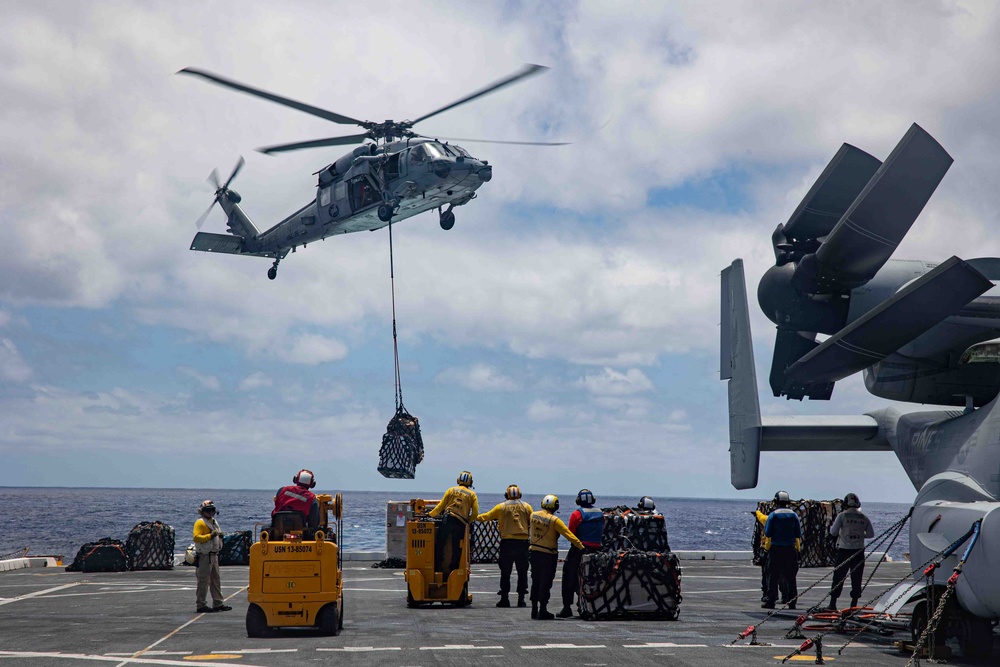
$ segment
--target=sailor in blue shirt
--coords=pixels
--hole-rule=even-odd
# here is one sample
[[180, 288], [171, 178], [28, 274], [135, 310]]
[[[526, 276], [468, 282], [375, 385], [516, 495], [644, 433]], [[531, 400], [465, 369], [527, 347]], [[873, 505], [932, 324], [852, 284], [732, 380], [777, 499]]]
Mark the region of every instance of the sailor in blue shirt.
[[789, 598], [781, 601], [787, 605], [789, 609], [794, 609], [797, 596], [796, 580], [798, 567], [798, 553], [801, 548], [802, 529], [797, 514], [788, 507], [791, 501], [788, 492], [780, 491], [775, 494], [774, 501], [776, 508], [768, 517], [764, 527], [764, 535], [772, 540], [768, 558], [768, 590], [762, 608], [773, 609], [777, 600], [779, 580], [784, 580], [788, 586], [784, 589]]

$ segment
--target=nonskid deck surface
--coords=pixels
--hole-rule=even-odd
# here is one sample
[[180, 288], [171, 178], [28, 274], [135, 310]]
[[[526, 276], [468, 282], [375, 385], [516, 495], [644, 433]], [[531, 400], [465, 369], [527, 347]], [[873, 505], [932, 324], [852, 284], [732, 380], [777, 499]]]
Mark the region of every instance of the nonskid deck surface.
[[[71, 666], [75, 664], [141, 665], [298, 665], [317, 661], [341, 664], [394, 666], [494, 664], [557, 665], [774, 665], [802, 642], [784, 638], [794, 617], [770, 619], [760, 630], [758, 638], [772, 646], [728, 646], [740, 631], [763, 620], [766, 612], [760, 609], [759, 569], [746, 561], [684, 561], [683, 600], [679, 621], [583, 621], [577, 618], [544, 622], [531, 621], [528, 609], [496, 609], [498, 570], [495, 565], [474, 566], [470, 588], [475, 600], [470, 608], [406, 608], [403, 570], [370, 568], [368, 563], [345, 562], [345, 626], [339, 637], [328, 637], [300, 631], [264, 639], [248, 639], [245, 630], [247, 567], [222, 568], [223, 591], [234, 608], [230, 612], [195, 614], [194, 570], [183, 566], [171, 571], [84, 574], [33, 568], [0, 574], [0, 664]], [[833, 665], [904, 665], [908, 659], [891, 645], [893, 640], [908, 638], [902, 632], [888, 638], [869, 633], [840, 656], [836, 652], [848, 636], [831, 634], [824, 641], [824, 656]], [[871, 595], [903, 577], [909, 570], [909, 563], [884, 563], [870, 587]], [[830, 571], [826, 568], [799, 571], [800, 591]], [[818, 602], [828, 584], [824, 583], [803, 597], [806, 602]], [[559, 611], [559, 579], [555, 580], [551, 610]]]

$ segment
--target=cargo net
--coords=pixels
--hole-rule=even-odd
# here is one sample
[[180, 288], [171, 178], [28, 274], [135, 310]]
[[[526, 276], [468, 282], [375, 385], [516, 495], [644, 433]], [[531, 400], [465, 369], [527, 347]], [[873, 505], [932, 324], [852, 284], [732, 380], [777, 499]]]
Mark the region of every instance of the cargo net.
[[618, 618], [651, 618], [675, 620], [679, 613], [679, 606], [682, 600], [680, 583], [681, 571], [677, 557], [673, 554], [626, 550], [622, 551], [606, 551], [584, 554], [581, 559], [580, 570], [580, 591], [578, 608], [581, 618], [599, 620]]
[[173, 556], [175, 541], [175, 532], [172, 526], [158, 521], [154, 522], [141, 522], [132, 528], [127, 538], [124, 549], [128, 570], [168, 570], [173, 569]]
[[64, 569], [68, 571], [89, 572], [120, 572], [127, 570], [127, 561], [123, 543], [119, 540], [108, 537], [105, 537], [82, 546], [71, 564]]
[[664, 553], [670, 552], [664, 516], [657, 512], [643, 512], [623, 506], [618, 506], [613, 508], [603, 508], [604, 516], [604, 529], [602, 537], [602, 549], [616, 551], [634, 550]]
[[486, 522], [473, 522], [471, 526], [470, 547], [470, 561], [474, 564], [498, 563], [501, 537], [497, 520], [491, 520]]
[[239, 565], [249, 565], [249, 555], [252, 538], [252, 531], [246, 530], [224, 534], [222, 548], [219, 553], [219, 562], [220, 566]]
[[[842, 509], [842, 500], [836, 499], [831, 501], [800, 500], [792, 502], [790, 506], [798, 514], [803, 533], [802, 550], [799, 555], [799, 566], [804, 568], [813, 567], [832, 567], [836, 565], [836, 538], [830, 535], [829, 530], [835, 518]], [[755, 516], [752, 543], [754, 565], [760, 565], [763, 552], [761, 541], [763, 534], [763, 527]], [[768, 515], [775, 507], [774, 501], [760, 501], [757, 507], [758, 511]]]
[[389, 421], [379, 454], [378, 472], [387, 478], [414, 479], [416, 465], [423, 461], [424, 451], [418, 419], [408, 413], [404, 407], [400, 404], [394, 417]]

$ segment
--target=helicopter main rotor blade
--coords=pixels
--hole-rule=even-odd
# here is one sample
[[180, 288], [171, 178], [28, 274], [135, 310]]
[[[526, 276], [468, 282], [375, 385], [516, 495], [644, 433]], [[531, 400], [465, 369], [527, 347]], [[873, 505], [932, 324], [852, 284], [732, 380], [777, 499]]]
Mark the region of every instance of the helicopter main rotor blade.
[[424, 135], [416, 135], [424, 138], [441, 139], [449, 141], [457, 141], [477, 143], [503, 144], [512, 145], [556, 146], [571, 145], [571, 142], [538, 142], [516, 141], [492, 140], [446, 137], [432, 137]]
[[264, 91], [230, 80], [200, 69], [187, 67], [177, 72], [177, 74], [187, 74], [201, 77], [213, 83], [268, 100], [340, 124], [352, 124], [367, 126], [366, 122], [302, 103]]
[[245, 164], [244, 157], [240, 156], [239, 160], [232, 173], [228, 179], [222, 189], [228, 189], [228, 187]]
[[410, 126], [414, 125], [431, 117], [503, 88], [526, 78], [545, 71], [550, 68], [534, 64], [526, 64], [519, 70], [513, 74], [508, 76], [493, 83], [484, 88], [443, 107], [429, 113], [410, 122]]
[[213, 167], [213, 169], [207, 180], [211, 184], [213, 185], [215, 190], [219, 190], [221, 188], [221, 184], [219, 178], [217, 169]]
[[270, 155], [270, 154], [310, 148], [343, 145], [349, 145], [359, 143], [369, 137], [366, 133], [301, 142], [264, 147], [256, 149], [259, 152]]

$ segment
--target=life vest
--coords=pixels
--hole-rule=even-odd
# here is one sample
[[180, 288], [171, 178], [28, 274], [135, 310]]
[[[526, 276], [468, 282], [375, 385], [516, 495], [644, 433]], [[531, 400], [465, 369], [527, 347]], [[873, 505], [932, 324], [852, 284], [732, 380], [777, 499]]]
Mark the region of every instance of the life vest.
[[501, 504], [503, 509], [498, 524], [502, 539], [527, 539], [529, 534], [530, 517], [532, 512], [529, 504], [517, 499], [510, 499]]
[[[220, 536], [210, 537], [204, 541], [198, 541], [197, 537], [204, 537], [215, 531], [221, 531], [219, 524], [214, 518], [208, 519], [203, 517], [196, 520], [193, 530], [193, 535], [195, 539], [195, 549], [196, 553], [201, 554], [218, 553], [222, 549], [223, 541]], [[198, 527], [200, 522], [201, 528]]]
[[449, 503], [445, 510], [447, 514], [454, 516], [467, 524], [473, 516], [471, 516], [473, 501], [476, 497], [475, 492], [463, 486], [456, 486], [451, 489], [451, 498]]
[[300, 513], [304, 519], [308, 519], [312, 505], [316, 499], [315, 495], [308, 489], [295, 485], [281, 487], [275, 497], [275, 506], [272, 512], [272, 518], [276, 512], [285, 511], [295, 511]]
[[578, 510], [581, 515], [581, 521], [576, 527], [575, 535], [587, 546], [598, 548], [601, 546], [604, 526], [604, 516], [603, 511], [597, 508], [588, 508], [582, 507]]

